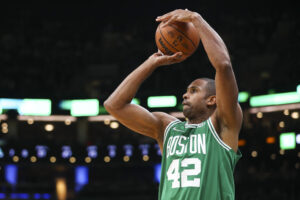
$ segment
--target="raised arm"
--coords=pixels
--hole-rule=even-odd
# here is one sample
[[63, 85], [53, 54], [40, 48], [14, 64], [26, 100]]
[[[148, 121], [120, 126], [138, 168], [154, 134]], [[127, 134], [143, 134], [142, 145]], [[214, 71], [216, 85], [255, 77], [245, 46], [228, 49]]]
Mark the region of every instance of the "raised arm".
[[215, 124], [219, 124], [219, 131], [221, 135], [223, 140], [234, 149], [237, 150], [238, 144], [238, 135], [241, 127], [242, 121], [242, 112], [238, 102], [238, 88], [237, 84], [228, 52], [228, 51], [223, 41], [219, 35], [213, 29], [199, 14], [195, 14], [193, 21], [194, 24], [199, 31], [200, 37], [205, 50], [212, 65], [216, 71], [215, 77], [216, 89], [216, 97], [217, 105], [216, 120]]
[[213, 115], [213, 122], [225, 143], [226, 143], [236, 150], [238, 143], [238, 134], [240, 130], [242, 121], [242, 112], [238, 102], [238, 89], [227, 48], [221, 38], [217, 33], [198, 13], [187, 10], [176, 10], [167, 14], [157, 18], [157, 21], [163, 21], [165, 24], [172, 23], [172, 21], [177, 21], [192, 22], [199, 32], [199, 36], [210, 61], [216, 72], [215, 78], [216, 88], [216, 92], [217, 110], [215, 115]]
[[162, 134], [166, 125], [170, 122], [177, 119], [165, 113], [157, 112], [152, 113], [142, 107], [138, 105], [130, 104], [135, 95], [138, 89], [142, 83], [156, 68], [163, 65], [167, 65], [175, 63], [180, 62], [182, 53], [178, 53], [171, 56], [162, 55], [161, 53], [156, 53], [151, 56], [142, 64], [124, 79], [123, 81], [104, 103], [106, 110], [124, 125], [134, 131], [153, 138], [156, 139], [161, 147], [162, 149], [162, 141], [163, 137]]

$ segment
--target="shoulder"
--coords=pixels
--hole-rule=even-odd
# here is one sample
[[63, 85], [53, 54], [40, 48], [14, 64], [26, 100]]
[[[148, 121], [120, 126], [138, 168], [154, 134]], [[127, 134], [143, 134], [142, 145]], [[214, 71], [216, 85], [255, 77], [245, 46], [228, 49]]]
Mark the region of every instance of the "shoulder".
[[160, 126], [158, 141], [160, 143], [162, 143], [164, 138], [164, 134], [165, 130], [170, 123], [177, 120], [178, 122], [179, 120], [177, 118], [169, 114], [162, 112], [153, 112], [153, 116], [154, 114], [160, 121], [161, 126]]
[[169, 114], [162, 112], [153, 112], [153, 116], [154, 114], [161, 122], [162, 130], [164, 131], [167, 126], [172, 122], [178, 120], [177, 118]]

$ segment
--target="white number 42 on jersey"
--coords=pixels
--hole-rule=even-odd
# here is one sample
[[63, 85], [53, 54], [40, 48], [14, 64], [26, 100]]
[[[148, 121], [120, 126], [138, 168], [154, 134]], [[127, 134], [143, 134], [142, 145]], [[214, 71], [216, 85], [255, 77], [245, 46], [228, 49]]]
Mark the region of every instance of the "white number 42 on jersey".
[[[186, 158], [181, 161], [178, 159], [173, 160], [169, 167], [168, 171], [167, 172], [167, 178], [172, 181], [172, 188], [187, 187], [200, 187], [200, 178], [197, 178], [191, 179], [192, 177], [189, 176], [196, 176], [200, 174], [201, 170], [201, 160], [197, 158]], [[193, 165], [195, 167], [191, 169], [184, 169], [181, 173], [180, 175], [179, 170], [180, 167], [185, 168], [189, 166], [189, 165]]]

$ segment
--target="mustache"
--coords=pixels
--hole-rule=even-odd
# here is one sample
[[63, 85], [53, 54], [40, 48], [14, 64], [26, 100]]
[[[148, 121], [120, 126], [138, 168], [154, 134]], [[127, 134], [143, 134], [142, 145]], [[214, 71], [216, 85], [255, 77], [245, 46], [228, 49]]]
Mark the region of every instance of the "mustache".
[[182, 105], [189, 105], [191, 104], [187, 101], [182, 101]]

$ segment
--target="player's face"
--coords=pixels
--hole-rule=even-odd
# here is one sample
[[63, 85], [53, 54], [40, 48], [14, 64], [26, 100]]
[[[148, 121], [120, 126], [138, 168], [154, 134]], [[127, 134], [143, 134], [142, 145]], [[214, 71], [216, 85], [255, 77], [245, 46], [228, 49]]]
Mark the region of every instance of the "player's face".
[[188, 86], [186, 93], [183, 96], [183, 112], [184, 116], [190, 119], [193, 119], [206, 112], [206, 81], [204, 80], [198, 79], [194, 81]]

